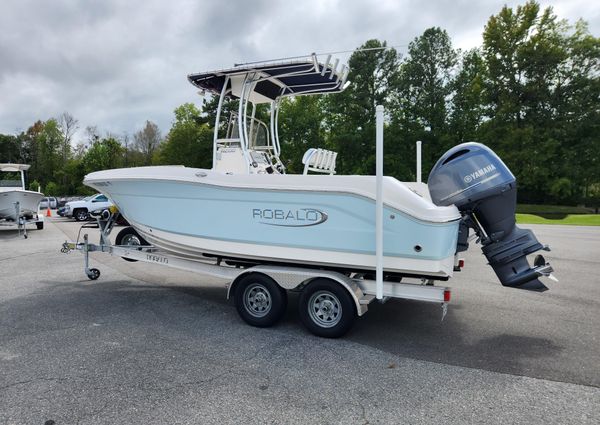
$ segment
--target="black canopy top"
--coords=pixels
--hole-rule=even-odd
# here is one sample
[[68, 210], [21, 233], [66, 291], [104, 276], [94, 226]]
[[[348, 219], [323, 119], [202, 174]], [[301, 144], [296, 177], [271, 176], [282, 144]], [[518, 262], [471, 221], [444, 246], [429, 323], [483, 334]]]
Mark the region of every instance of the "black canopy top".
[[279, 97], [307, 94], [318, 94], [339, 92], [343, 90], [348, 71], [347, 67], [342, 67], [340, 72], [335, 71], [336, 66], [326, 65], [317, 62], [314, 55], [312, 61], [302, 61], [271, 63], [263, 63], [246, 65], [224, 70], [194, 74], [188, 75], [188, 80], [197, 87], [216, 93], [221, 93], [227, 76], [230, 76], [226, 94], [239, 97], [244, 79], [248, 75], [258, 81], [254, 89], [254, 93], [259, 94], [253, 98], [258, 103], [275, 100]]

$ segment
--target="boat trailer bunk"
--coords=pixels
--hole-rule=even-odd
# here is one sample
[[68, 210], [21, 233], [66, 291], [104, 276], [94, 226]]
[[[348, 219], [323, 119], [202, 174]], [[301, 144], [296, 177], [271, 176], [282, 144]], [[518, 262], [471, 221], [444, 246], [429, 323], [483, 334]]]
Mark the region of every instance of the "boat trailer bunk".
[[[340, 337], [350, 329], [356, 318], [364, 315], [368, 310], [368, 305], [376, 298], [378, 287], [371, 274], [354, 273], [320, 269], [313, 266], [265, 264], [245, 264], [208, 256], [206, 261], [179, 257], [162, 251], [151, 245], [147, 245], [131, 227], [124, 228], [116, 238], [120, 245], [111, 243], [110, 236], [119, 215], [118, 209], [112, 208], [95, 215], [96, 222], [83, 225], [75, 242], [63, 242], [61, 252], [79, 251], [84, 255], [85, 273], [90, 280], [97, 280], [101, 273], [99, 269], [90, 267], [90, 252], [101, 252], [130, 261], [140, 261], [220, 278], [227, 281], [227, 298], [232, 299], [241, 318], [251, 326], [266, 327], [276, 324], [284, 315], [287, 307], [287, 291], [300, 292], [300, 319], [310, 332], [321, 337]], [[438, 303], [442, 309], [442, 320], [446, 316], [451, 290], [447, 287], [434, 285], [434, 280], [416, 277], [383, 281], [383, 296], [379, 301], [383, 303], [392, 298]], [[91, 243], [88, 233], [81, 236], [82, 229], [99, 229], [100, 239], [98, 244]]]
[[29, 218], [25, 216], [21, 213], [21, 208], [19, 202], [14, 202], [16, 215], [15, 216], [19, 218], [15, 221], [9, 220], [0, 220], [0, 227], [10, 227], [12, 228], [16, 227], [18, 231], [18, 237], [22, 234], [25, 239], [29, 238], [28, 237], [27, 230], [27, 224], [35, 224], [37, 229], [38, 230], [42, 230], [44, 226], [44, 218], [42, 214], [38, 213], [33, 216]]

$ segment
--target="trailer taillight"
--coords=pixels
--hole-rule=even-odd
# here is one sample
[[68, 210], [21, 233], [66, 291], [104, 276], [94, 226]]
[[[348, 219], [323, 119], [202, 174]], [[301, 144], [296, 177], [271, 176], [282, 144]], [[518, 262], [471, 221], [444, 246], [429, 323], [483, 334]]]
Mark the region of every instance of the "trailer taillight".
[[451, 295], [451, 291], [448, 289], [447, 288], [444, 292], [444, 302], [450, 302]]
[[458, 263], [458, 267], [461, 268], [463, 268], [465, 264], [465, 263], [464, 259], [459, 259]]

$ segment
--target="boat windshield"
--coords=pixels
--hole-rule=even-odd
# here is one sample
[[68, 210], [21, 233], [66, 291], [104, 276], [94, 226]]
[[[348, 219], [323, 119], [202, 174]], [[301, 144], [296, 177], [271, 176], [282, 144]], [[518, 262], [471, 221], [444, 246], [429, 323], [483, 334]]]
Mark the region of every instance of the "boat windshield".
[[[271, 148], [270, 143], [268, 127], [265, 123], [255, 118], [249, 118], [247, 121], [247, 130], [249, 138], [249, 149], [260, 150], [268, 150]], [[231, 113], [228, 125], [226, 139], [239, 139], [238, 113]]]
[[22, 188], [22, 183], [21, 178], [19, 173], [15, 172], [2, 172], [0, 175], [0, 187], [17, 187]]

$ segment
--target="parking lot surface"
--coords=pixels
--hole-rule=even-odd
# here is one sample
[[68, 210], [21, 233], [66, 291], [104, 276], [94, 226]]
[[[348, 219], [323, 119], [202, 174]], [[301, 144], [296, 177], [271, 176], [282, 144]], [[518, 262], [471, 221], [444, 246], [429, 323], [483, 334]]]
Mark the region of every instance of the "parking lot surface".
[[443, 322], [439, 305], [402, 301], [374, 304], [343, 339], [329, 340], [312, 336], [299, 323], [295, 298], [292, 294], [285, 319], [275, 327], [261, 330], [244, 324], [226, 298], [225, 282], [152, 264], [130, 263], [101, 254], [93, 256], [94, 266], [103, 271], [99, 281], [89, 281], [83, 271], [83, 257], [78, 253], [60, 254], [60, 243], [77, 236], [78, 224], [58, 217], [47, 221], [44, 231], [30, 231], [28, 239], [19, 238], [15, 230], [0, 230], [0, 424], [42, 424], [50, 420], [58, 424], [201, 423], [416, 423], [600, 423], [600, 299], [600, 228], [556, 226], [531, 226], [541, 241], [553, 247], [546, 256], [555, 268], [559, 283], [549, 282], [550, 291], [540, 294], [501, 287], [476, 245], [466, 254], [466, 268], [447, 283], [453, 290], [449, 312]]

